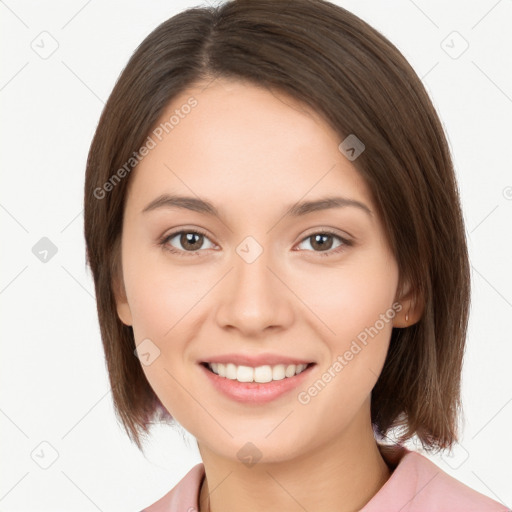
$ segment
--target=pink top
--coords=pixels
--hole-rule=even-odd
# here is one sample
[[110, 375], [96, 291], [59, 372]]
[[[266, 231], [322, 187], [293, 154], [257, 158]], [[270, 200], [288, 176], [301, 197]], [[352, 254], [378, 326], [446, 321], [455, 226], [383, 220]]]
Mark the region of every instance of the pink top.
[[[359, 512], [505, 512], [512, 512], [511, 509], [474, 490], [447, 474], [423, 455], [401, 446], [381, 448], [382, 455], [393, 471], [389, 479], [365, 506]], [[199, 463], [192, 468], [175, 487], [159, 500], [141, 512], [195, 512], [199, 510], [198, 501], [200, 486], [205, 473], [203, 463]]]

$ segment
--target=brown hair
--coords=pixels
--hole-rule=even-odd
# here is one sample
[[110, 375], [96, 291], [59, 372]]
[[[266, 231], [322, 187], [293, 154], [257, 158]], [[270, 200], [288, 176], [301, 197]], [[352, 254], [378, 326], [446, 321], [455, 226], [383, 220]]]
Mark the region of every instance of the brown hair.
[[243, 80], [292, 95], [320, 113], [340, 137], [340, 141], [352, 133], [365, 144], [365, 150], [353, 163], [368, 185], [400, 270], [399, 291], [407, 280], [424, 307], [420, 321], [406, 328], [393, 328], [385, 365], [372, 393], [371, 416], [375, 434], [383, 437], [396, 426], [402, 430], [399, 443], [417, 435], [426, 450], [449, 448], [457, 440], [458, 418], [461, 409], [460, 382], [470, 302], [470, 277], [464, 225], [454, 170], [442, 125], [420, 79], [396, 47], [377, 31], [347, 10], [323, 0], [236, 0], [214, 7], [187, 9], [159, 25], [138, 47], [121, 74], [103, 110], [87, 159], [85, 187], [85, 235], [88, 261], [94, 277], [99, 321], [117, 417], [121, 420], [129, 436], [141, 450], [140, 435], [147, 435], [152, 419], [171, 419], [146, 379], [136, 355], [132, 328], [123, 324], [117, 316], [113, 280], [121, 276], [120, 245], [124, 203], [130, 176], [112, 182], [114, 175], [142, 145], [169, 102], [190, 86], [217, 76]]

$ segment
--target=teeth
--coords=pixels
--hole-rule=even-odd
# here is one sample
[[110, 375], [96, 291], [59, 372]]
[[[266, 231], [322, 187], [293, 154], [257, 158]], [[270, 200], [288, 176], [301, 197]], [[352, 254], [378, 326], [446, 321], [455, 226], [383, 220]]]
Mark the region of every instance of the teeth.
[[215, 373], [222, 377], [241, 382], [249, 382], [266, 383], [275, 380], [281, 380], [285, 378], [289, 378], [299, 374], [306, 369], [307, 364], [292, 365], [287, 365], [281, 364], [273, 366], [267, 365], [260, 366], [255, 368], [242, 365], [238, 366], [232, 363], [222, 364], [224, 363], [208, 363], [208, 367]]
[[225, 367], [225, 377], [230, 379], [233, 380], [237, 379], [237, 366], [231, 363], [228, 363]]

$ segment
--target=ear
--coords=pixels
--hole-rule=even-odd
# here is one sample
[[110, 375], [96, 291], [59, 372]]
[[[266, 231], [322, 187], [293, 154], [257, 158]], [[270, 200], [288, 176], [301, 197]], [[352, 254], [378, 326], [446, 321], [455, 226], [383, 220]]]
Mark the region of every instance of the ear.
[[411, 287], [409, 281], [407, 281], [404, 287], [405, 292], [402, 292], [400, 296], [395, 297], [395, 302], [399, 302], [403, 308], [395, 315], [393, 322], [393, 327], [403, 328], [408, 327], [416, 323], [421, 319], [424, 309], [424, 302], [423, 297], [419, 296]]
[[126, 292], [122, 278], [116, 277], [113, 280], [113, 290], [115, 298], [117, 311], [118, 315], [120, 319], [125, 325], [130, 326], [132, 325], [132, 316], [131, 312], [126, 295]]

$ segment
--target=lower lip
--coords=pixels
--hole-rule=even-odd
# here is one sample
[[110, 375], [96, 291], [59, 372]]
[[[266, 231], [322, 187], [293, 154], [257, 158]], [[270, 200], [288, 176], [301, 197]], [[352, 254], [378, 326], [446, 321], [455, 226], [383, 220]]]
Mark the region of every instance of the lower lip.
[[200, 364], [202, 370], [217, 390], [232, 399], [239, 402], [261, 404], [270, 402], [298, 387], [307, 377], [315, 365], [314, 363], [308, 367], [301, 373], [292, 377], [266, 383], [259, 383], [253, 382], [249, 383], [245, 383], [219, 376], [208, 369], [204, 365]]

